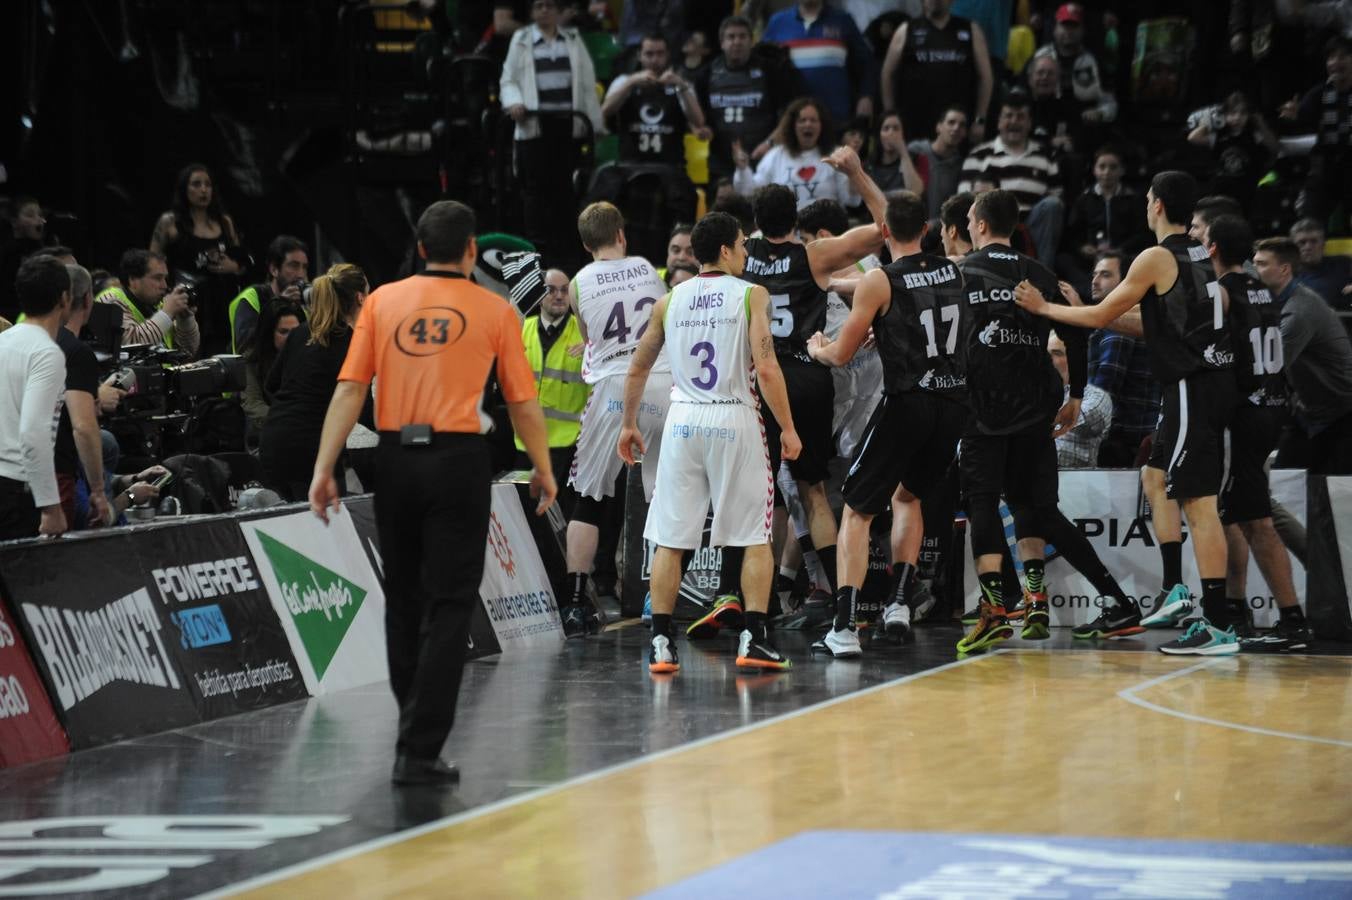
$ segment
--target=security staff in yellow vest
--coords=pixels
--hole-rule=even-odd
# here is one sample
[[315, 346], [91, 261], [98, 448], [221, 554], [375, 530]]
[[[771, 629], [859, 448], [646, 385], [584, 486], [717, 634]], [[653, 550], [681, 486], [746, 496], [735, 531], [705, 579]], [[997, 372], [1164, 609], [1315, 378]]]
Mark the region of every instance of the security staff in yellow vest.
[[122, 345], [147, 344], [182, 350], [192, 357], [196, 356], [200, 348], [200, 330], [187, 290], [181, 285], [169, 292], [167, 283], [168, 271], [164, 256], [142, 249], [133, 249], [125, 252], [120, 261], [119, 272], [122, 283], [127, 288], [111, 287], [99, 294], [96, 301], [119, 305], [123, 309], [122, 332]]
[[[591, 390], [581, 376], [584, 342], [576, 318], [570, 311], [568, 294], [570, 278], [562, 271], [550, 268], [544, 275], [545, 292], [538, 315], [526, 318], [523, 324], [522, 336], [527, 358], [535, 374], [540, 404], [544, 414], [551, 459], [556, 478], [563, 484], [571, 467], [580, 426], [581, 414]], [[560, 509], [570, 516], [573, 497], [561, 487], [559, 494]], [[531, 468], [520, 437], [516, 441], [522, 467]]]

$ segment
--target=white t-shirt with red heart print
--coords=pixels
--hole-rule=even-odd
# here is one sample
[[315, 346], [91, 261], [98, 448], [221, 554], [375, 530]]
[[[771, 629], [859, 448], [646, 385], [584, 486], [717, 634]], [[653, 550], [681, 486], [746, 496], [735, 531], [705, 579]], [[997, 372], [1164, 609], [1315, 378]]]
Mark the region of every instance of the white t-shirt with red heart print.
[[740, 193], [750, 195], [759, 187], [773, 183], [784, 184], [796, 193], [799, 210], [818, 199], [834, 199], [848, 208], [861, 204], [861, 198], [851, 190], [847, 177], [834, 169], [822, 159], [828, 154], [817, 147], [800, 154], [791, 154], [785, 146], [775, 146], [769, 150], [756, 167], [754, 173], [748, 168], [738, 170], [734, 178], [734, 188]]

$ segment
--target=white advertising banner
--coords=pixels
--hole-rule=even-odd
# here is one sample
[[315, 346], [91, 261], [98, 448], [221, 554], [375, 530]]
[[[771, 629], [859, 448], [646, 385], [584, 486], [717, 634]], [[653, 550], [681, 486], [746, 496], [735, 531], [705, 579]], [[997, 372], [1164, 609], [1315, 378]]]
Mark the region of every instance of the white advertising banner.
[[347, 511], [331, 515], [327, 526], [308, 510], [272, 518], [240, 521], [239, 525], [259, 567], [259, 573], [286, 632], [311, 694], [319, 695], [384, 681], [388, 678], [384, 629], [385, 595]]
[[[1138, 473], [1134, 470], [1069, 470], [1060, 472], [1059, 491], [1061, 512], [1084, 532], [1109, 571], [1147, 613], [1151, 611], [1161, 587], [1161, 560], [1150, 519], [1143, 511]], [[1046, 578], [1053, 625], [1069, 627], [1093, 620], [1104, 601], [1088, 581], [1057, 555], [1047, 565]], [[1303, 470], [1272, 470], [1270, 481], [1273, 496], [1299, 523], [1307, 522], [1305, 474]], [[1246, 588], [1256, 627], [1272, 627], [1277, 619], [1275, 599], [1250, 555]], [[1183, 580], [1194, 592], [1193, 602], [1200, 607], [1200, 580], [1184, 522]], [[972, 609], [977, 603], [978, 588], [969, 545], [957, 550], [965, 554], [965, 609]], [[1304, 567], [1291, 556], [1296, 595], [1305, 596], [1306, 576]], [[1011, 540], [1013, 527], [1006, 526]]]
[[494, 484], [483, 577], [479, 588], [483, 604], [504, 654], [532, 647], [558, 647], [564, 639], [558, 608], [548, 575], [527, 522], [517, 487], [511, 484]]

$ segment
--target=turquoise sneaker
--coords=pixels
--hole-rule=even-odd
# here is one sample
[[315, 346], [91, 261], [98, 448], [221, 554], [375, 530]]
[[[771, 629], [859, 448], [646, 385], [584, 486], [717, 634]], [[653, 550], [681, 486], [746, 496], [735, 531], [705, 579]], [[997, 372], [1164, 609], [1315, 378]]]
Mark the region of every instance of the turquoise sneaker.
[[652, 619], [652, 605], [650, 592], [646, 593], [641, 616], [641, 620], [644, 624], [651, 625]]
[[1158, 649], [1165, 654], [1174, 655], [1195, 655], [1214, 656], [1239, 654], [1240, 650], [1238, 639], [1230, 629], [1221, 630], [1213, 626], [1204, 619], [1196, 619], [1180, 638], [1161, 645]]
[[1155, 610], [1141, 620], [1141, 625], [1147, 628], [1178, 628], [1180, 623], [1193, 609], [1190, 593], [1186, 585], [1176, 584], [1165, 594], [1161, 595]]

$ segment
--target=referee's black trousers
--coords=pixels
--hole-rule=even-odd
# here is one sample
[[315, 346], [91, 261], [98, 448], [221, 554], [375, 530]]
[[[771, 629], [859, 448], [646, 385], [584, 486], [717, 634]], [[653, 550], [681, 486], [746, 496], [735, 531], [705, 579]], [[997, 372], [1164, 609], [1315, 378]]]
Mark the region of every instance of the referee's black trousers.
[[397, 435], [382, 434], [376, 457], [378, 479], [374, 505], [383, 566], [386, 601], [386, 636], [391, 685], [400, 707], [398, 751], [416, 759], [437, 758], [452, 728], [466, 654], [469, 623], [474, 607], [478, 604], [490, 510], [491, 467], [488, 446], [478, 434], [436, 434], [432, 447], [400, 447]]

